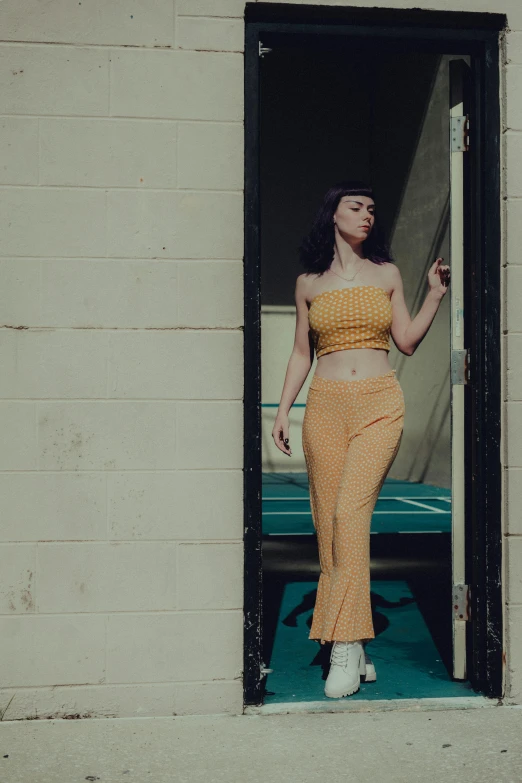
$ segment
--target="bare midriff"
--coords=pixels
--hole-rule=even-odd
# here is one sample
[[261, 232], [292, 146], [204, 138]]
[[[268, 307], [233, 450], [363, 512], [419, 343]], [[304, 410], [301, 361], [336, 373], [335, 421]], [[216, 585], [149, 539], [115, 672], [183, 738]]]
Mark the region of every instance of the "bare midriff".
[[382, 375], [392, 370], [387, 350], [375, 348], [359, 348], [334, 351], [323, 355], [317, 359], [315, 375], [336, 380], [353, 380]]

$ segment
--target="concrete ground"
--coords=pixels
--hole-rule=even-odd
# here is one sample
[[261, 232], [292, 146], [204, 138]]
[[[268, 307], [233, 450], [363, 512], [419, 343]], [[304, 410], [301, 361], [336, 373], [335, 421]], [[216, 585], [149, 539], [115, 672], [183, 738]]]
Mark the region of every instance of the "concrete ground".
[[83, 781], [177, 783], [210, 783], [228, 781], [243, 783], [311, 783], [316, 781], [370, 783], [435, 783], [439, 781], [465, 783], [519, 783], [522, 779], [522, 708], [513, 706], [497, 706], [471, 709], [303, 714], [106, 719], [9, 721], [0, 723], [0, 783], [79, 783]]

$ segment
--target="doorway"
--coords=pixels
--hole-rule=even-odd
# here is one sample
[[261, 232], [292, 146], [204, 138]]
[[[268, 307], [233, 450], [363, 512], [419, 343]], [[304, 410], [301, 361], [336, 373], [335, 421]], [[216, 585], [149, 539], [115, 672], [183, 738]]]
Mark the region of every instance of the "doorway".
[[[311, 372], [289, 415], [294, 456], [289, 460], [271, 445], [270, 434], [293, 341], [294, 324], [293, 289], [299, 269], [296, 250], [327, 187], [342, 178], [370, 180], [376, 192], [379, 210], [405, 283], [406, 298], [412, 317], [424, 299], [427, 269], [439, 254], [450, 259], [451, 224], [450, 63], [460, 60], [472, 73], [473, 143], [480, 143], [479, 128], [495, 122], [495, 114], [487, 116], [478, 99], [494, 87], [494, 73], [486, 74], [486, 49], [498, 54], [498, 34], [488, 28], [455, 37], [425, 26], [430, 12], [419, 12], [415, 21], [423, 28], [404, 27], [404, 14], [394, 13], [343, 9], [321, 23], [297, 21], [306, 9], [258, 3], [246, 12], [246, 213], [245, 302], [245, 704], [319, 700], [327, 670], [326, 649], [307, 639], [318, 575], [317, 547], [310, 512], [299, 433]], [[475, 263], [485, 243], [477, 238], [478, 227], [498, 218], [498, 199], [486, 213], [473, 192], [498, 192], [498, 167], [487, 172], [477, 166], [485, 156], [498, 157], [498, 145], [472, 150], [471, 143], [462, 192], [464, 215], [462, 273], [464, 295], [458, 306], [468, 344], [466, 357], [475, 371], [466, 378], [465, 406], [458, 421], [452, 418], [453, 363], [452, 336], [456, 307], [447, 294], [431, 329], [414, 357], [405, 357], [393, 348], [389, 356], [405, 391], [407, 415], [401, 448], [383, 488], [372, 521], [371, 553], [372, 601], [376, 638], [371, 645], [383, 681], [365, 685], [353, 699], [425, 698], [480, 693], [497, 696], [501, 687], [501, 645], [480, 619], [485, 595], [497, 625], [501, 617], [500, 595], [477, 572], [478, 563], [492, 557], [493, 568], [500, 568], [500, 531], [493, 504], [484, 510], [482, 490], [473, 479], [480, 471], [492, 485], [500, 478], [491, 461], [491, 429], [475, 418], [486, 402], [474, 382], [479, 368], [499, 387], [499, 365], [483, 352], [485, 336], [478, 320], [484, 307], [481, 285], [498, 277], [499, 247], [491, 240], [494, 256]], [[456, 430], [462, 438], [466, 463], [460, 474], [467, 602], [460, 603], [460, 644], [455, 646], [454, 563], [456, 519], [452, 508]], [[494, 307], [489, 313], [488, 339], [500, 340]], [[498, 537], [497, 560], [484, 544]], [[358, 16], [356, 27], [346, 22], [350, 13]], [[364, 28], [362, 14], [373, 23]], [[472, 442], [479, 425], [480, 441]], [[480, 529], [483, 548], [476, 544]], [[272, 20], [259, 21], [265, 12]]]

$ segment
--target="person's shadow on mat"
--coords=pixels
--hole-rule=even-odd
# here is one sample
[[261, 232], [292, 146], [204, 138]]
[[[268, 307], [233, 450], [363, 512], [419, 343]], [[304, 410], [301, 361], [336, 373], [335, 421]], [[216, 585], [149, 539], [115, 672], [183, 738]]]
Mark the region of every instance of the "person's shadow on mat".
[[[389, 609], [402, 607], [415, 602], [415, 598], [403, 596], [399, 601], [390, 601], [383, 596], [372, 591], [370, 597], [374, 629], [376, 637], [383, 633], [389, 626], [390, 622], [386, 615], [378, 611], [378, 607]], [[315, 605], [317, 590], [311, 590], [303, 595], [301, 602], [282, 619], [282, 623], [289, 627], [297, 627], [297, 620], [300, 615], [310, 611]], [[321, 645], [310, 665], [323, 667], [323, 679], [326, 678], [330, 660], [331, 642]], [[312, 623], [312, 614], [306, 619], [306, 625], [310, 630]]]

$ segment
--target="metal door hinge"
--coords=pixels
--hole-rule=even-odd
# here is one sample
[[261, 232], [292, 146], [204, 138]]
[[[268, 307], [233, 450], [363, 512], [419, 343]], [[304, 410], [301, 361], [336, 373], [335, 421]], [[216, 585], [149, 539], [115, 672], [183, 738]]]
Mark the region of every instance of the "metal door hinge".
[[469, 115], [451, 117], [450, 123], [451, 152], [464, 152], [469, 150]]
[[262, 662], [260, 665], [260, 679], [261, 679], [274, 671], [270, 668], [266, 668], [265, 664]]
[[262, 57], [267, 53], [271, 52], [272, 50], [271, 48], [265, 47], [263, 45], [261, 41], [259, 41], [259, 56]]
[[470, 614], [469, 601], [470, 593], [469, 586], [465, 584], [453, 584], [453, 617], [457, 620], [470, 621]]
[[470, 357], [468, 349], [451, 350], [451, 385], [464, 385], [470, 383]]

